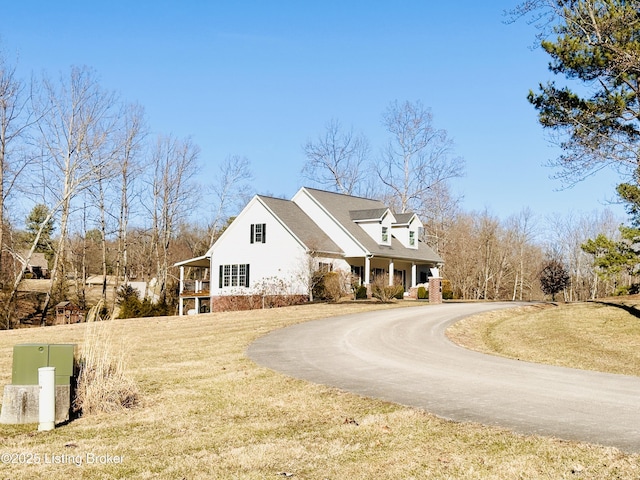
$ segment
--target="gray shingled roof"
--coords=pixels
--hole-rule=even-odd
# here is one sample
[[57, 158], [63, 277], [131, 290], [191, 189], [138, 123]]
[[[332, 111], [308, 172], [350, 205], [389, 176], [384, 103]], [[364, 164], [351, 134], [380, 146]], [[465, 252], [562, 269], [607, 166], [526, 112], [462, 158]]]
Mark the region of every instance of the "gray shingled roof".
[[[422, 242], [418, 242], [418, 249], [411, 249], [405, 247], [393, 237], [391, 246], [384, 246], [379, 244], [366, 233], [358, 224], [353, 221], [352, 212], [357, 211], [386, 211], [387, 207], [381, 201], [304, 187], [338, 222], [343, 225], [348, 232], [373, 255], [386, 256], [401, 259], [439, 263], [443, 263], [443, 259], [438, 255], [432, 249]], [[412, 214], [399, 214], [403, 215], [414, 215]]]
[[411, 219], [415, 214], [413, 213], [395, 213], [394, 216], [396, 219], [396, 224], [401, 224], [403, 225], [408, 224]]
[[336, 243], [321, 229], [318, 226], [298, 205], [291, 201], [277, 198], [257, 195], [263, 202], [304, 244], [308, 248], [320, 251], [326, 253], [343, 254], [344, 253]]
[[354, 210], [349, 211], [351, 220], [356, 221], [373, 220], [377, 220], [381, 219], [385, 212], [388, 211], [388, 208], [382, 208], [378, 209]]

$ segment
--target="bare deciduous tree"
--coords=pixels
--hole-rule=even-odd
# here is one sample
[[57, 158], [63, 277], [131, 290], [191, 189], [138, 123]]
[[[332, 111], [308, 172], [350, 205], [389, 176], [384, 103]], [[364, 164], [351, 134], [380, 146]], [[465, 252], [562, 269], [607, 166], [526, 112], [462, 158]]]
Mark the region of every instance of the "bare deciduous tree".
[[209, 245], [213, 244], [220, 232], [222, 225], [226, 223], [231, 211], [239, 211], [251, 196], [251, 188], [249, 182], [253, 179], [250, 163], [246, 157], [236, 156], [228, 156], [220, 166], [216, 183], [210, 187], [217, 205], [216, 211], [209, 225], [210, 239]]
[[[85, 148], [85, 154], [93, 172], [93, 181], [89, 182], [88, 191], [93, 201], [93, 206], [97, 211], [96, 221], [99, 233], [100, 257], [102, 280], [101, 296], [103, 304], [106, 305], [107, 299], [107, 242], [109, 234], [116, 229], [113, 225], [116, 217], [111, 214], [114, 188], [114, 181], [118, 178], [119, 166], [117, 135], [119, 131], [120, 111], [115, 109], [116, 102], [114, 98], [106, 107], [101, 118], [94, 124], [92, 129], [93, 135], [88, 136]], [[83, 277], [83, 286], [86, 281]]]
[[176, 139], [172, 136], [160, 136], [152, 156], [152, 163], [153, 177], [151, 181], [153, 203], [151, 212], [153, 224], [152, 233], [159, 287], [158, 295], [161, 301], [165, 301], [170, 264], [169, 251], [174, 234], [180, 220], [188, 215], [198, 198], [194, 193], [193, 178], [197, 171], [197, 162], [200, 148], [188, 138], [183, 140]]
[[146, 128], [144, 122], [144, 109], [138, 105], [126, 105], [121, 114], [121, 127], [117, 143], [117, 148], [115, 155], [119, 169], [119, 176], [118, 180], [120, 189], [119, 210], [117, 221], [117, 251], [115, 273], [116, 283], [115, 287], [117, 291], [121, 278], [126, 286], [129, 281], [129, 240], [128, 235], [131, 204], [131, 198], [133, 194], [133, 181], [141, 172], [141, 161], [140, 157], [142, 146], [142, 142], [146, 135]]
[[40, 180], [51, 203], [59, 206], [60, 222], [59, 236], [53, 263], [51, 284], [43, 308], [43, 322], [46, 315], [53, 295], [61, 297], [66, 295], [66, 277], [65, 273], [66, 247], [69, 222], [74, 200], [78, 193], [89, 187], [100, 173], [101, 166], [111, 158], [99, 154], [109, 136], [109, 126], [112, 122], [112, 111], [117, 103], [114, 94], [101, 88], [94, 71], [85, 67], [72, 67], [68, 78], [61, 78], [57, 84], [47, 78], [43, 78], [39, 94], [33, 101], [34, 109], [40, 118], [37, 124], [40, 135], [40, 148], [42, 152], [42, 170], [45, 176]]
[[9, 64], [5, 57], [0, 53], [0, 270], [3, 264], [2, 256], [5, 245], [4, 235], [6, 220], [5, 214], [6, 202], [16, 183], [20, 174], [29, 162], [29, 157], [14, 155], [18, 149], [12, 147], [30, 125], [30, 119], [26, 109], [28, 100], [25, 96], [23, 82], [16, 77], [15, 67]]
[[538, 276], [543, 258], [543, 247], [534, 242], [532, 227], [532, 220], [527, 211], [504, 222], [485, 211], [481, 213], [465, 214], [457, 214], [448, 232], [449, 241], [443, 255], [445, 262], [443, 272], [446, 279], [450, 280], [456, 296], [465, 299], [510, 299], [518, 296], [522, 299], [531, 299], [540, 293]]
[[562, 262], [567, 268], [571, 277], [571, 281], [565, 292], [569, 301], [581, 301], [612, 294], [615, 288], [613, 284], [606, 284], [600, 280], [593, 266], [592, 258], [580, 246], [590, 238], [596, 238], [600, 233], [604, 234], [609, 238], [617, 238], [619, 233], [618, 229], [620, 222], [609, 209], [602, 212], [581, 213], [571, 212], [562, 216], [556, 215], [547, 219], [549, 235], [545, 240], [548, 256], [555, 258]]
[[532, 275], [527, 273], [527, 267], [534, 263], [530, 255], [530, 248], [535, 239], [536, 224], [533, 212], [527, 208], [521, 211], [518, 215], [510, 217], [507, 221], [507, 228], [510, 233], [512, 255], [515, 255], [516, 276], [513, 283], [513, 291], [512, 300], [523, 300], [526, 288], [531, 289], [531, 285], [527, 283], [527, 279], [531, 279]]
[[304, 150], [307, 160], [302, 171], [303, 176], [324, 188], [350, 195], [361, 193], [367, 172], [366, 168], [369, 152], [369, 143], [364, 136], [355, 134], [352, 129], [343, 132], [339, 121], [332, 120], [326, 124], [325, 133], [314, 142], [309, 140], [304, 146]]
[[459, 211], [459, 204], [460, 198], [455, 196], [452, 192], [450, 188], [446, 183], [433, 186], [429, 191], [427, 196], [421, 203], [423, 208], [416, 212], [423, 222], [425, 227], [422, 240], [432, 248], [439, 254], [447, 251], [450, 239], [452, 226]]
[[383, 115], [383, 123], [392, 137], [376, 167], [377, 176], [386, 188], [396, 210], [402, 213], [409, 211], [421, 211], [423, 202], [431, 189], [453, 178], [462, 176], [464, 169], [463, 159], [454, 155], [453, 144], [446, 131], [435, 127], [431, 112], [418, 101], [412, 103], [408, 101], [400, 104], [396, 101], [391, 104]]

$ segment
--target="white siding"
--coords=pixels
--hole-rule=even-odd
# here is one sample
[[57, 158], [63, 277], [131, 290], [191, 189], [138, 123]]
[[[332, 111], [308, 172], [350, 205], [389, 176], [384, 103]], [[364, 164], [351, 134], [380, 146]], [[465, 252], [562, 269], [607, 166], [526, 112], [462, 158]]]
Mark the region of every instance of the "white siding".
[[[276, 276], [291, 285], [291, 289], [286, 293], [307, 294], [306, 290], [296, 279], [297, 273], [304, 258], [304, 249], [297, 241], [257, 198], [254, 198], [227, 229], [212, 249], [213, 253], [211, 260], [212, 275], [211, 290], [213, 296], [228, 294], [244, 294], [251, 293], [255, 285], [264, 279]], [[250, 288], [230, 287], [219, 288], [219, 271], [220, 265], [232, 265], [234, 264], [249, 264]], [[250, 233], [252, 224], [266, 224], [266, 243], [251, 243]]]
[[357, 222], [357, 225], [365, 231], [376, 243], [380, 244], [382, 236], [381, 226], [380, 222], [376, 221], [377, 222]]
[[[394, 236], [404, 247], [414, 249], [418, 249], [418, 240], [420, 228], [422, 227], [422, 224], [418, 218], [415, 215], [412, 220], [408, 226], [406, 225], [394, 226], [393, 231]], [[414, 245], [410, 245], [410, 231], [414, 232], [414, 238], [415, 242]]]
[[[365, 221], [357, 222], [357, 225], [365, 231], [377, 244], [384, 245], [391, 245], [392, 228], [394, 217], [390, 214], [386, 214], [381, 221]], [[383, 241], [383, 227], [387, 229], [387, 236], [386, 241]]]

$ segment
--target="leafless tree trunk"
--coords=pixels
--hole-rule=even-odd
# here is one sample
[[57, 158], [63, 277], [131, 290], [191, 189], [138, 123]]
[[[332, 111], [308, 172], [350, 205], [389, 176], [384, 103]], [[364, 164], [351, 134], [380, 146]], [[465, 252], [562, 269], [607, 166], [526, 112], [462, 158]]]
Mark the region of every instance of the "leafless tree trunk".
[[173, 235], [181, 217], [186, 217], [198, 199], [194, 192], [192, 180], [197, 170], [197, 161], [200, 149], [190, 139], [180, 140], [168, 135], [168, 137], [159, 137], [152, 158], [153, 169], [152, 188], [153, 205], [152, 216], [153, 222], [152, 233], [159, 287], [159, 296], [161, 301], [166, 300], [166, 289], [168, 281], [169, 267], [169, 251]]
[[366, 164], [369, 154], [369, 143], [364, 136], [355, 134], [352, 129], [343, 133], [339, 120], [334, 119], [327, 123], [325, 133], [318, 138], [316, 142], [309, 141], [304, 145], [304, 150], [307, 160], [302, 171], [303, 176], [325, 188], [349, 195], [360, 194], [366, 174]]
[[120, 183], [120, 206], [118, 218], [118, 248], [115, 273], [116, 281], [115, 287], [117, 291], [121, 277], [125, 285], [129, 283], [129, 243], [128, 232], [133, 180], [141, 171], [139, 159], [142, 142], [146, 135], [146, 129], [144, 123], [144, 111], [140, 106], [130, 105], [125, 107], [122, 117], [122, 137], [119, 143], [116, 157], [119, 161], [120, 171], [119, 179]]
[[[107, 238], [108, 232], [106, 214], [106, 197], [104, 184], [108, 179], [111, 174], [104, 171], [101, 165], [96, 165], [96, 178], [94, 186], [92, 189], [94, 198], [98, 212], [98, 217], [100, 236], [102, 281], [101, 294], [102, 300], [106, 306], [107, 292]], [[84, 280], [86, 281], [86, 276]]]
[[507, 220], [507, 228], [512, 232], [514, 245], [513, 246], [515, 255], [517, 255], [517, 268], [516, 279], [513, 286], [513, 293], [512, 300], [519, 299], [521, 302], [523, 299], [526, 274], [525, 267], [527, 265], [526, 258], [527, 247], [534, 241], [535, 229], [535, 225], [532, 211], [527, 208], [520, 212], [520, 214]]
[[104, 305], [106, 305], [108, 276], [107, 263], [107, 239], [110, 232], [108, 217], [108, 194], [113, 184], [113, 180], [117, 177], [119, 168], [117, 164], [115, 153], [118, 147], [114, 144], [115, 140], [116, 128], [112, 118], [101, 125], [102, 131], [96, 139], [97, 145], [86, 145], [86, 155], [90, 163], [93, 173], [93, 180], [87, 188], [93, 200], [93, 206], [97, 211], [97, 221], [100, 234], [99, 238], [101, 257], [101, 265], [102, 279], [101, 298]]
[[82, 309], [86, 308], [86, 281], [88, 277], [87, 258], [88, 244], [86, 222], [86, 218], [83, 218], [83, 225], [84, 225], [82, 238], [81, 253], [82, 256], [80, 272], [76, 274], [76, 291], [79, 297], [80, 305]]
[[[26, 110], [27, 98], [23, 95], [24, 89], [23, 83], [16, 77], [15, 67], [9, 64], [0, 51], [0, 272], [2, 272], [3, 262], [3, 252], [5, 248], [6, 206], [6, 201], [18, 179], [20, 174], [29, 162], [24, 155], [21, 160], [14, 155], [10, 160], [10, 154], [15, 153], [16, 149], [11, 148], [31, 125], [29, 116]], [[5, 284], [4, 278], [0, 284]]]

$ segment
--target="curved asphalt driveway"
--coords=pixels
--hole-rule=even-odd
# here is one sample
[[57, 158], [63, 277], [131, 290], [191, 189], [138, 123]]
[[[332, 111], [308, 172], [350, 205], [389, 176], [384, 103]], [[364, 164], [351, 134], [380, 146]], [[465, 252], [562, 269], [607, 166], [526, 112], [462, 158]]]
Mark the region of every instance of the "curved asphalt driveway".
[[640, 452], [640, 378], [534, 364], [469, 351], [450, 342], [443, 333], [448, 326], [466, 316], [493, 309], [513, 307], [514, 303], [447, 304], [386, 310], [313, 321], [274, 331], [253, 343], [248, 350], [249, 357], [259, 364], [294, 377], [409, 406], [420, 408], [439, 416], [456, 421], [470, 421], [509, 428], [519, 433], [544, 435], [617, 447], [628, 452]]

